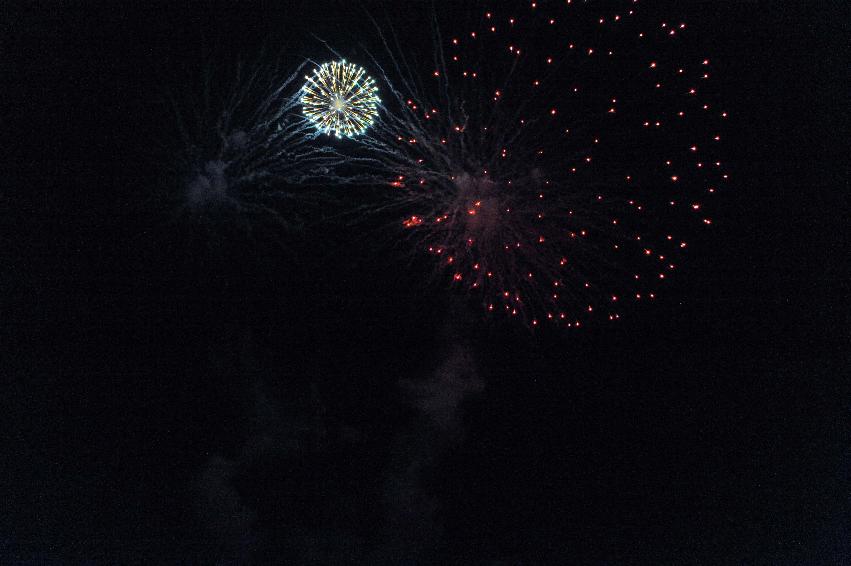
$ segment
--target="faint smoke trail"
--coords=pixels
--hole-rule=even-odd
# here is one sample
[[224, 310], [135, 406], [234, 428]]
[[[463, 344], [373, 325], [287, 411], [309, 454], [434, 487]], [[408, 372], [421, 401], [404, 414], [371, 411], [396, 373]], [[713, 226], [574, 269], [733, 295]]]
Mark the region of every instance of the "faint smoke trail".
[[440, 505], [426, 490], [428, 476], [448, 450], [463, 439], [462, 402], [484, 389], [484, 383], [479, 375], [470, 342], [461, 337], [456, 317], [450, 316], [442, 331], [442, 351], [435, 369], [425, 379], [403, 379], [400, 385], [408, 403], [416, 409], [418, 414], [411, 430], [398, 438], [395, 457], [385, 486], [385, 498], [388, 509], [386, 530], [389, 546], [384, 549], [387, 558], [404, 556], [411, 559], [432, 557], [441, 540], [442, 528], [436, 516]]

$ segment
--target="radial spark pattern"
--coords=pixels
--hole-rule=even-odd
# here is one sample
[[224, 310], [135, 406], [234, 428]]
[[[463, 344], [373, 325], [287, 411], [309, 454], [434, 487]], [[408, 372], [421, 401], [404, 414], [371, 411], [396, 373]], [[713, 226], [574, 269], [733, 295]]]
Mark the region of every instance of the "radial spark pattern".
[[351, 137], [364, 133], [373, 123], [376, 117], [379, 101], [378, 90], [373, 79], [358, 65], [341, 60], [324, 64], [315, 69], [312, 76], [307, 76], [301, 100], [304, 114], [319, 131], [339, 137]]
[[239, 63], [232, 72], [215, 72], [209, 64], [198, 89], [192, 87], [197, 81], [180, 79], [179, 83], [186, 92], [172, 93], [179, 134], [178, 147], [168, 149], [173, 171], [164, 178], [162, 201], [175, 213], [170, 216], [214, 234], [234, 231], [271, 238], [300, 224], [307, 205], [315, 200], [310, 191], [303, 190], [304, 186], [324, 182], [332, 168], [343, 159], [330, 146], [317, 141], [317, 133], [299, 111], [301, 69], [287, 71], [285, 62], [247, 64]]
[[607, 6], [561, 2], [506, 3], [473, 15], [465, 30], [434, 15], [434, 48], [430, 63], [422, 63], [384, 33], [386, 51], [374, 59], [392, 96], [382, 117], [364, 140], [371, 157], [358, 161], [366, 168], [363, 181], [389, 186], [375, 212], [399, 214], [391, 223], [413, 243], [412, 250], [434, 256], [438, 277], [478, 298], [487, 312], [503, 312], [537, 326], [545, 322], [577, 328], [593, 313], [617, 321], [625, 303], [654, 300], [687, 246], [685, 234], [711, 223], [702, 200], [721, 188], [727, 178], [718, 151], [724, 113], [709, 82], [711, 67], [709, 58], [691, 56], [697, 48], [681, 49], [689, 39], [685, 22], [642, 10], [635, 0]]

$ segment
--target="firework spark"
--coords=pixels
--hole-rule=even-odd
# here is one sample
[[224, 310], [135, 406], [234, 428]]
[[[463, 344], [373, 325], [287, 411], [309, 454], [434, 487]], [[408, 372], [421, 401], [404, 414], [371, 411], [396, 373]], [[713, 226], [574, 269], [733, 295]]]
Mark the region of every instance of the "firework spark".
[[358, 180], [389, 187], [374, 212], [399, 214], [392, 224], [409, 237], [415, 250], [433, 255], [441, 278], [479, 298], [485, 310], [503, 312], [536, 326], [546, 321], [575, 328], [595, 312], [617, 321], [624, 302], [654, 300], [687, 244], [682, 236], [695, 222], [676, 213], [680, 208], [707, 226], [702, 200], [726, 180], [717, 149], [724, 112], [718, 109], [709, 85], [709, 59], [689, 60], [678, 47], [685, 34], [686, 25], [641, 17], [634, 2], [625, 2], [620, 10], [562, 4], [529, 4], [513, 13], [484, 12], [466, 29], [445, 37], [435, 15], [433, 56], [429, 67], [411, 62], [402, 45], [383, 34], [386, 55], [373, 58], [391, 95], [381, 118], [362, 141], [370, 156], [356, 160], [365, 170]]
[[339, 137], [351, 137], [362, 134], [372, 125], [376, 117], [380, 100], [374, 80], [365, 73], [364, 69], [354, 64], [343, 60], [321, 64], [320, 68], [314, 69], [313, 76], [307, 76], [301, 100], [304, 114], [319, 131]]

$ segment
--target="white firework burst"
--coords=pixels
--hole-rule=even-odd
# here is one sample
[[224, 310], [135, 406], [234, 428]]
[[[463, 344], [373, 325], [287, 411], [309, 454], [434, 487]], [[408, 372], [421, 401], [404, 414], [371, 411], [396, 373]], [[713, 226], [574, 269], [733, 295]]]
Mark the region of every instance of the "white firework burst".
[[303, 87], [301, 100], [305, 116], [321, 132], [335, 135], [339, 138], [356, 136], [365, 132], [373, 123], [377, 115], [380, 101], [377, 88], [373, 79], [367, 75], [364, 69], [355, 64], [342, 60], [325, 63], [313, 71], [313, 76], [305, 76], [307, 81]]

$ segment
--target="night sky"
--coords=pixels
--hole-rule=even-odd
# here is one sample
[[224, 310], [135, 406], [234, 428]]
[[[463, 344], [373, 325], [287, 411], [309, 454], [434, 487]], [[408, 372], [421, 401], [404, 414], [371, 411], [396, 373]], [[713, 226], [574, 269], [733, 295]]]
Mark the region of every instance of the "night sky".
[[[510, 321], [485, 322], [446, 286], [422, 283], [417, 261], [407, 265], [352, 225], [334, 223], [336, 202], [309, 204], [283, 236], [284, 246], [262, 229], [250, 235], [225, 223], [216, 235], [202, 237], [169, 214], [166, 162], [179, 148], [169, 95], [187, 96], [201, 69], [284, 52], [293, 61], [327, 56], [320, 39], [356, 55], [371, 28], [363, 7], [415, 35], [428, 3], [297, 1], [250, 3], [9, 2], [0, 7], [0, 168], [0, 564], [849, 564], [849, 512], [849, 329], [847, 91], [849, 9], [840, 2], [641, 2], [683, 16], [717, 63], [721, 94], [730, 113], [726, 142], [732, 189], [714, 201], [713, 226], [694, 235], [686, 261], [665, 296], [618, 321], [564, 333], [537, 333]], [[470, 10], [464, 3], [435, 3], [442, 15]]]

